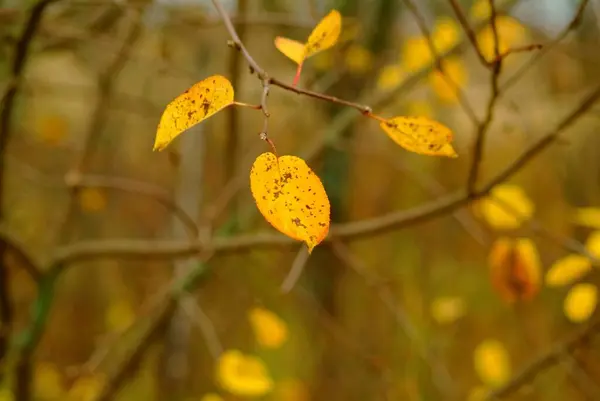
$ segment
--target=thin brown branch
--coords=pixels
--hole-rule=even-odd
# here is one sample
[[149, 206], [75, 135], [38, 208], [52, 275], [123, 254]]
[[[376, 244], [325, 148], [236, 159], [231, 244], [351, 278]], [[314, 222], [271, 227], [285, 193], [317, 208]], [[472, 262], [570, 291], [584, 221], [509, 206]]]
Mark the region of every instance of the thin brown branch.
[[507, 383], [488, 394], [484, 400], [495, 400], [505, 398], [516, 392], [524, 386], [529, 384], [534, 381], [537, 376], [560, 362], [564, 355], [569, 355], [575, 350], [581, 347], [590, 341], [597, 335], [600, 328], [600, 319], [596, 319], [590, 323], [587, 327], [578, 333], [567, 339], [559, 342], [555, 345], [547, 352], [541, 355], [513, 376]]
[[482, 65], [489, 69], [490, 65], [488, 61], [484, 56], [479, 46], [475, 31], [471, 26], [462, 7], [457, 0], [448, 0], [457, 18], [474, 50]]

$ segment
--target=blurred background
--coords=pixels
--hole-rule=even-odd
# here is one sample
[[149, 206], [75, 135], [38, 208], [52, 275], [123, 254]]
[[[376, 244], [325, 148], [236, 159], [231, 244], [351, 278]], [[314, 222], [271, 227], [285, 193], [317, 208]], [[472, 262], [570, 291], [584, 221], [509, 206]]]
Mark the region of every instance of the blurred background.
[[[217, 73], [232, 81], [237, 101], [258, 105], [263, 88], [240, 54], [226, 45], [230, 37], [212, 3], [206, 0], [0, 0], [0, 124], [2, 271], [0, 278], [0, 400], [326, 400], [482, 400], [498, 389], [502, 398], [524, 400], [600, 400], [600, 346], [594, 338], [598, 276], [595, 257], [600, 251], [600, 136], [600, 107], [594, 106], [490, 195], [413, 221], [397, 212], [429, 209], [466, 189], [477, 133], [486, 133], [477, 184], [482, 187], [572, 112], [600, 81], [599, 2], [575, 0], [495, 0], [496, 34], [490, 23], [490, 2], [463, 0], [222, 0], [249, 52], [270, 75], [291, 84], [297, 66], [274, 47], [274, 37], [283, 36], [303, 42], [320, 19], [335, 7], [343, 16], [342, 34], [336, 46], [305, 61], [299, 86], [371, 106], [379, 116], [419, 115], [436, 119], [454, 130], [458, 159], [421, 156], [398, 147], [375, 122], [346, 107], [271, 88], [269, 134], [279, 153], [301, 156], [323, 181], [331, 203], [332, 240], [319, 245], [308, 258], [305, 244], [282, 241], [256, 209], [249, 187], [249, 170], [256, 156], [270, 149], [259, 137], [264, 118], [259, 110], [229, 107], [183, 134], [162, 152], [151, 152], [163, 107], [195, 82]], [[337, 225], [379, 218], [397, 220], [372, 233], [336, 237]], [[197, 237], [227, 245], [191, 256], [170, 250], [187, 246]], [[96, 255], [71, 261], [59, 257], [83, 244]], [[493, 69], [481, 62], [494, 60], [496, 44], [502, 63], [494, 97]], [[539, 357], [543, 364], [524, 374], [518, 373]], [[481, 57], [464, 31], [471, 28]], [[434, 68], [436, 56], [442, 57], [443, 74]], [[185, 291], [178, 291], [177, 280], [185, 278]]]

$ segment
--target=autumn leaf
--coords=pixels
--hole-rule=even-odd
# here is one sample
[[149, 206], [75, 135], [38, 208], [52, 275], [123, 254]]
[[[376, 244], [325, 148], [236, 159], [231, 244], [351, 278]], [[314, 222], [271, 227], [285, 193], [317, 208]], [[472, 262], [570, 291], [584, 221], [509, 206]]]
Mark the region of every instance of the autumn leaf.
[[249, 319], [256, 338], [260, 345], [266, 348], [278, 348], [286, 341], [288, 334], [287, 327], [284, 321], [272, 312], [266, 309], [257, 307], [252, 309], [249, 313]]
[[267, 152], [261, 155], [255, 160], [250, 173], [250, 183], [253, 196], [259, 210], [266, 220], [282, 233], [294, 239], [303, 241], [307, 244], [309, 252], [325, 238], [328, 232], [330, 223], [330, 204], [324, 188], [320, 180], [301, 158], [293, 156], [284, 156], [277, 158], [273, 153]]
[[311, 399], [310, 392], [306, 385], [300, 381], [295, 379], [284, 379], [276, 384], [274, 392], [274, 399], [280, 401], [308, 401]]
[[335, 45], [340, 35], [342, 22], [341, 15], [337, 10], [333, 10], [323, 18], [312, 31], [306, 43], [305, 56], [307, 58], [319, 52], [330, 48]]
[[464, 300], [458, 297], [439, 297], [432, 300], [430, 308], [432, 318], [439, 324], [447, 324], [452, 323], [464, 315], [466, 307]]
[[373, 64], [373, 56], [370, 51], [366, 48], [362, 46], [358, 45], [351, 45], [346, 51], [344, 58], [344, 62], [348, 71], [348, 72], [356, 74], [363, 74], [369, 71]]
[[436, 20], [432, 34], [432, 40], [434, 47], [438, 53], [444, 53], [449, 50], [457, 44], [460, 38], [461, 30], [454, 19], [447, 17], [441, 17]]
[[107, 200], [104, 191], [97, 188], [85, 187], [78, 191], [78, 199], [82, 210], [88, 212], [92, 213], [99, 212], [105, 209], [107, 204]]
[[600, 229], [600, 208], [590, 207], [586, 207], [582, 208], [577, 209], [573, 218], [573, 222], [576, 224], [596, 229]]
[[522, 238], [514, 239], [505, 237], [497, 239], [492, 246], [489, 257], [489, 261], [491, 281], [494, 288], [505, 302], [512, 303], [519, 300], [529, 300], [533, 298], [539, 290], [540, 274], [541, 269], [538, 252], [533, 241], [527, 238]]
[[477, 207], [484, 220], [493, 228], [500, 230], [506, 230], [517, 229], [526, 221], [530, 219], [534, 211], [534, 205], [522, 188], [516, 185], [508, 184], [502, 184], [493, 188], [488, 196], [481, 199], [478, 203]]
[[213, 75], [195, 84], [168, 104], [163, 113], [157, 131], [153, 150], [162, 150], [168, 146], [174, 138], [186, 130], [206, 119], [234, 102], [234, 90], [230, 82], [224, 77], [220, 75]]
[[450, 57], [442, 61], [443, 67], [443, 72], [436, 69], [429, 76], [429, 82], [433, 90], [439, 99], [447, 103], [458, 102], [458, 90], [466, 85], [467, 81], [467, 73], [463, 62], [460, 58], [454, 57]]
[[495, 387], [505, 383], [510, 376], [511, 368], [508, 354], [504, 346], [500, 341], [493, 339], [487, 339], [479, 344], [474, 351], [474, 367], [476, 372], [483, 383], [491, 387]]
[[275, 39], [275, 46], [278, 50], [297, 64], [301, 64], [305, 58], [305, 44], [288, 38], [278, 36]]
[[436, 156], [444, 156], [454, 158], [458, 156], [452, 146], [453, 134], [451, 130], [445, 126], [435, 121], [425, 117], [404, 117], [400, 116], [381, 122], [380, 126], [390, 137], [394, 141], [405, 149], [412, 152], [425, 155]]
[[591, 262], [587, 257], [576, 254], [570, 254], [556, 261], [551, 267], [546, 274], [545, 281], [547, 286], [552, 287], [558, 287], [568, 285], [579, 279], [591, 270]]
[[393, 89], [399, 85], [403, 80], [405, 76], [405, 72], [401, 66], [396, 64], [393, 64], [382, 67], [380, 71], [377, 80], [377, 85], [378, 89], [383, 90], [388, 90]]
[[105, 323], [107, 327], [110, 331], [118, 332], [123, 330], [130, 326], [130, 325], [135, 319], [135, 314], [132, 307], [130, 303], [123, 299], [118, 299], [113, 302], [109, 307], [106, 314], [105, 319]]
[[[523, 43], [526, 37], [527, 33], [526, 29], [519, 22], [512, 18], [507, 16], [496, 16], [496, 26], [498, 37], [498, 45], [499, 53], [503, 54], [510, 50], [510, 48]], [[495, 57], [495, 43], [494, 32], [491, 23], [478, 33], [477, 38], [478, 46], [484, 58], [490, 63]]]
[[72, 385], [67, 394], [67, 401], [90, 401], [95, 400], [97, 396], [105, 384], [106, 380], [104, 376], [98, 375], [86, 375], [78, 378]]
[[36, 364], [34, 374], [34, 391], [38, 399], [60, 399], [63, 395], [65, 391], [63, 384], [63, 379], [60, 373], [54, 364], [43, 362]]
[[565, 298], [563, 306], [565, 315], [571, 322], [578, 323], [586, 321], [593, 313], [596, 307], [598, 294], [597, 286], [587, 283], [581, 283], [572, 287]]
[[200, 399], [200, 401], [224, 401], [223, 397], [215, 393], [206, 393], [208, 394], [204, 394]]
[[589, 234], [588, 238], [587, 238], [585, 246], [588, 252], [594, 257], [598, 259], [600, 259], [600, 229]]
[[67, 119], [65, 117], [58, 115], [46, 115], [37, 122], [37, 131], [42, 140], [53, 146], [58, 145], [65, 137], [69, 128]]
[[220, 356], [217, 364], [216, 377], [217, 381], [223, 389], [237, 396], [256, 397], [260, 397], [272, 391], [273, 386], [273, 382], [263, 361], [255, 356], [249, 355], [245, 355], [239, 350], [232, 349], [223, 352]]

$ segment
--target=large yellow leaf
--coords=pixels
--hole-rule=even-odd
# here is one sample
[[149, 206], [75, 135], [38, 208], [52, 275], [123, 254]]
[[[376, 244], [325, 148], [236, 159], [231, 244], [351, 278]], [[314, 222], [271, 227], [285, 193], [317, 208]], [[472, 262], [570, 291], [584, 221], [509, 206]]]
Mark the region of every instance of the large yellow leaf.
[[324, 188], [320, 180], [301, 158], [293, 156], [284, 156], [277, 158], [273, 153], [267, 152], [259, 156], [253, 164], [250, 174], [251, 191], [261, 214], [278, 230], [291, 238], [306, 242], [309, 252], [324, 239], [328, 232], [330, 223], [330, 204]]
[[547, 272], [545, 277], [546, 285], [552, 287], [558, 287], [568, 285], [584, 276], [591, 268], [591, 262], [587, 257], [576, 254], [570, 254], [556, 261]]
[[488, 224], [492, 227], [499, 230], [509, 230], [518, 228], [526, 221], [530, 219], [534, 211], [534, 205], [520, 186], [509, 184], [502, 184], [493, 188], [489, 196], [484, 198], [479, 201], [478, 206], [481, 215]]
[[489, 255], [490, 272], [492, 284], [504, 301], [510, 303], [520, 300], [530, 300], [538, 293], [540, 280], [541, 270], [539, 256], [536, 246], [530, 238], [520, 238], [516, 239], [504, 237], [495, 241]]
[[249, 355], [245, 355], [238, 350], [231, 349], [224, 352], [220, 355], [217, 365], [216, 376], [217, 380], [223, 389], [237, 396], [246, 397], [260, 397], [272, 391], [274, 384], [263, 361], [255, 356]]
[[309, 57], [320, 51], [325, 50], [334, 46], [338, 39], [340, 34], [342, 21], [340, 13], [336, 10], [333, 10], [323, 18], [317, 25], [311, 33], [306, 43], [305, 56]]
[[509, 357], [502, 343], [493, 339], [489, 339], [480, 343], [474, 351], [474, 364], [475, 370], [483, 383], [493, 387], [501, 385], [509, 378], [511, 370]]
[[249, 319], [257, 341], [260, 345], [266, 348], [278, 348], [286, 341], [288, 334], [287, 326], [284, 321], [272, 312], [266, 309], [257, 307], [252, 309], [249, 313]]
[[381, 122], [380, 127], [398, 144], [407, 150], [419, 154], [435, 156], [458, 157], [451, 144], [454, 135], [450, 129], [436, 121], [423, 117], [404, 117], [400, 116]]
[[576, 210], [573, 220], [575, 223], [581, 225], [597, 229], [600, 229], [600, 208], [590, 207], [583, 207]]
[[587, 283], [584, 283], [573, 286], [565, 298], [563, 307], [565, 315], [569, 320], [575, 323], [585, 322], [592, 314], [596, 308], [598, 292], [597, 288], [595, 285]]
[[232, 104], [234, 100], [234, 90], [230, 82], [224, 77], [220, 75], [213, 75], [195, 84], [168, 104], [163, 113], [157, 130], [154, 147], [154, 150], [162, 150], [167, 147], [172, 140], [184, 131], [213, 115], [222, 109]]
[[287, 38], [279, 36], [275, 38], [275, 45], [278, 50], [297, 64], [301, 64], [305, 58], [305, 45], [297, 41]]

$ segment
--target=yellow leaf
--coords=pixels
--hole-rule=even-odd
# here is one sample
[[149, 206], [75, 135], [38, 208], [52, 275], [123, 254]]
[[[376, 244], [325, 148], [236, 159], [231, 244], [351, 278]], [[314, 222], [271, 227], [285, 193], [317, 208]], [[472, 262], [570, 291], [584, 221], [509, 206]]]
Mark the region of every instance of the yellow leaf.
[[436, 322], [440, 324], [447, 324], [452, 323], [461, 317], [464, 316], [466, 307], [464, 300], [458, 297], [438, 297], [433, 300], [431, 304], [431, 315]]
[[585, 207], [583, 208], [578, 208], [573, 219], [573, 223], [580, 225], [597, 229], [600, 229], [600, 208], [590, 207]]
[[474, 351], [474, 368], [483, 383], [489, 386], [495, 387], [504, 383], [510, 376], [511, 369], [509, 357], [505, 348], [502, 343], [497, 340], [489, 339], [480, 343]]
[[596, 308], [598, 291], [595, 285], [587, 283], [581, 283], [572, 287], [565, 298], [563, 307], [565, 315], [569, 320], [575, 323], [580, 323], [586, 321], [592, 314]]
[[275, 38], [275, 45], [278, 50], [297, 64], [301, 64], [305, 58], [305, 45], [297, 41], [287, 38], [279, 36]]
[[[510, 17], [506, 16], [498, 16], [496, 19], [496, 27], [498, 35], [498, 46], [500, 54], [506, 53], [510, 48], [523, 43], [527, 33], [526, 29], [517, 21]], [[487, 61], [491, 61], [495, 58], [494, 39], [494, 35], [491, 23], [478, 33], [477, 40], [480, 51]], [[513, 56], [506, 59], [510, 60]]]
[[590, 233], [586, 241], [586, 248], [591, 255], [598, 259], [600, 259], [600, 230]]
[[351, 73], [357, 74], [361, 74], [365, 73], [370, 70], [373, 63], [373, 57], [370, 51], [364, 47], [359, 45], [351, 45], [347, 50], [345, 54], [345, 63], [347, 70]]
[[401, 66], [396, 64], [395, 64], [385, 66], [380, 70], [377, 81], [377, 85], [378, 89], [383, 90], [387, 90], [392, 89], [396, 87], [404, 80], [405, 74]]
[[321, 51], [325, 50], [334, 46], [337, 41], [341, 31], [341, 26], [342, 22], [341, 15], [337, 10], [333, 10], [321, 20], [310, 34], [305, 46], [305, 57], [307, 58]]
[[219, 395], [215, 393], [208, 393], [204, 395], [203, 395], [200, 401], [224, 401], [224, 399]]
[[111, 331], [115, 331], [117, 332], [126, 329], [135, 319], [135, 314], [132, 307], [130, 303], [122, 299], [118, 299], [110, 305], [106, 314], [105, 321], [107, 328]]
[[447, 17], [442, 17], [437, 19], [432, 34], [432, 41], [439, 56], [454, 47], [459, 42], [461, 30], [454, 19]]
[[154, 150], [162, 150], [168, 146], [171, 141], [181, 133], [233, 103], [234, 99], [234, 90], [227, 78], [220, 75], [213, 75], [195, 84], [168, 104], [165, 109], [159, 123], [155, 139]]
[[395, 117], [380, 124], [380, 127], [398, 144], [406, 150], [420, 154], [434, 156], [458, 157], [451, 144], [454, 135], [450, 129], [436, 121], [423, 117]]
[[216, 375], [217, 380], [223, 389], [237, 396], [260, 397], [271, 391], [273, 387], [273, 382], [262, 360], [257, 357], [249, 355], [244, 355], [240, 351], [232, 349], [222, 353], [218, 361]]
[[54, 365], [50, 363], [45, 363], [44, 362], [36, 364], [34, 375], [34, 391], [38, 399], [43, 400], [56, 400], [61, 399], [65, 391], [63, 384], [63, 380], [60, 373]]
[[450, 57], [442, 61], [443, 65], [444, 73], [438, 70], [433, 71], [429, 76], [429, 82], [437, 96], [444, 102], [451, 103], [458, 101], [458, 90], [466, 85], [467, 79], [467, 73], [463, 61], [457, 57]]
[[249, 313], [249, 319], [253, 330], [259, 344], [267, 348], [278, 348], [286, 341], [288, 334], [287, 327], [284, 321], [272, 312], [263, 308], [257, 308], [252, 309]]
[[267, 152], [261, 155], [255, 160], [250, 173], [251, 190], [259, 211], [271, 225], [284, 234], [294, 239], [303, 241], [307, 244], [309, 252], [325, 238], [329, 230], [330, 218], [330, 204], [324, 188], [320, 180], [301, 158], [293, 156], [284, 156], [277, 158], [273, 153]]
[[489, 18], [491, 14], [491, 8], [490, 10], [489, 0], [476, 0], [473, 5], [470, 11], [471, 16], [475, 19], [483, 20]]
[[68, 124], [67, 119], [63, 117], [58, 115], [48, 115], [43, 117], [38, 121], [37, 126], [37, 130], [42, 140], [52, 145], [56, 146], [63, 140], [66, 135], [68, 131]]
[[532, 240], [528, 238], [521, 238], [515, 239], [505, 237], [497, 239], [492, 246], [489, 257], [490, 273], [492, 285], [506, 303], [510, 303], [520, 300], [530, 300], [539, 292], [541, 269], [539, 255], [536, 247]]
[[15, 398], [13, 392], [8, 388], [0, 388], [0, 401], [15, 401]]
[[427, 39], [423, 37], [413, 37], [407, 39], [404, 43], [402, 51], [402, 63], [405, 69], [409, 72], [417, 72], [432, 63], [433, 59]]
[[70, 401], [91, 401], [95, 399], [104, 385], [105, 380], [103, 376], [94, 375], [96, 376], [83, 376], [77, 379], [73, 384], [69, 390], [67, 399]]
[[545, 280], [547, 286], [554, 287], [558, 287], [568, 285], [584, 276], [591, 268], [591, 262], [587, 257], [576, 254], [570, 254], [556, 261], [547, 272]]
[[530, 219], [534, 211], [534, 205], [524, 192], [520, 186], [509, 184], [502, 184], [493, 188], [489, 196], [480, 200], [478, 206], [480, 212], [485, 221], [492, 227], [499, 230], [509, 230], [518, 228], [526, 221]]
[[106, 196], [103, 191], [97, 188], [87, 187], [81, 189], [78, 193], [78, 197], [81, 209], [84, 211], [93, 213], [101, 211], [105, 209], [107, 204]]
[[286, 379], [282, 381], [277, 383], [275, 388], [274, 395], [274, 399], [278, 401], [309, 401], [311, 397], [309, 391], [304, 383], [294, 379]]

